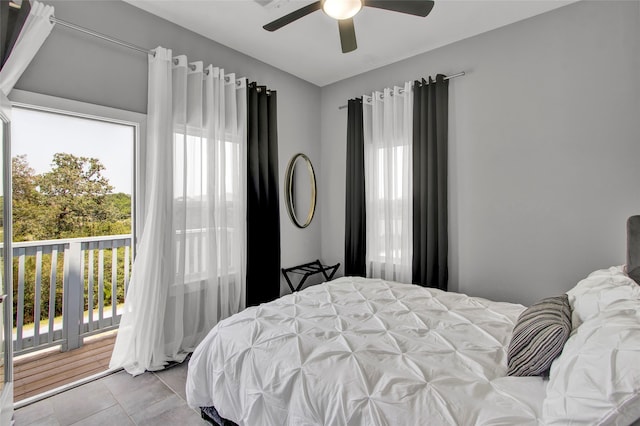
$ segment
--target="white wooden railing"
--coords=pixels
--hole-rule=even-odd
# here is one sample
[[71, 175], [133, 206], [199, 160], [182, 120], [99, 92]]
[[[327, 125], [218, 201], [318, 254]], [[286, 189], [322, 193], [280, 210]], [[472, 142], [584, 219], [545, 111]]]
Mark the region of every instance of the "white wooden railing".
[[[81, 346], [83, 338], [89, 335], [117, 328], [120, 321], [122, 302], [128, 286], [132, 259], [131, 246], [131, 234], [13, 243], [14, 271], [14, 284], [18, 290], [14, 292], [15, 320], [13, 354], [18, 355], [45, 348], [60, 345], [64, 352]], [[25, 312], [25, 300], [29, 295], [33, 298], [33, 312]], [[107, 299], [105, 289], [111, 294]], [[28, 295], [24, 289], [30, 290]], [[104, 276], [110, 271], [110, 276]]]

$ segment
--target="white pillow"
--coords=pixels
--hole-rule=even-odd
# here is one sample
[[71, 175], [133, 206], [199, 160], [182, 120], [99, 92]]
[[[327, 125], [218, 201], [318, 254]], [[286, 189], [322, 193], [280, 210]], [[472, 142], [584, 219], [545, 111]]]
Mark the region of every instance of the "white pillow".
[[596, 315], [605, 310], [611, 305], [619, 301], [630, 300], [640, 300], [640, 286], [638, 285], [624, 273], [624, 267], [620, 266], [593, 272], [586, 278], [582, 280], [572, 289], [567, 292], [572, 311], [572, 326], [573, 330], [577, 329], [584, 321]]
[[555, 360], [551, 368], [546, 398], [543, 403], [543, 418], [546, 424], [553, 425], [627, 425], [640, 418], [640, 300], [619, 300], [609, 304], [605, 310], [586, 319], [567, 341], [560, 357]]

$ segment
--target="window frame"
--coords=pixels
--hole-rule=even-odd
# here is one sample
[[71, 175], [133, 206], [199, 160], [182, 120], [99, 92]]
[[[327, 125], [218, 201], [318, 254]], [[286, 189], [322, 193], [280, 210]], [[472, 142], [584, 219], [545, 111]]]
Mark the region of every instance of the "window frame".
[[9, 99], [13, 107], [21, 108], [111, 123], [130, 126], [134, 128], [133, 162], [132, 179], [132, 256], [135, 256], [137, 246], [142, 230], [145, 198], [144, 187], [145, 168], [144, 167], [145, 149], [147, 116], [145, 114], [89, 103], [26, 91], [15, 89], [9, 94]]

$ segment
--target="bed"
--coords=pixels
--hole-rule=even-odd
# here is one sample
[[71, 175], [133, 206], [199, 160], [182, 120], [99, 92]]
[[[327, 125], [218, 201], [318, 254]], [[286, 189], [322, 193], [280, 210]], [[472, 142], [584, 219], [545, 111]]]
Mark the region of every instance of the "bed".
[[253, 307], [220, 322], [200, 344], [190, 359], [186, 389], [189, 406], [202, 408], [219, 425], [450, 425], [631, 424], [640, 417], [640, 288], [620, 266], [593, 272], [563, 296], [570, 307], [567, 334], [545, 375], [510, 376], [513, 344], [521, 320], [532, 308], [385, 280], [345, 277], [305, 289], [257, 307]]

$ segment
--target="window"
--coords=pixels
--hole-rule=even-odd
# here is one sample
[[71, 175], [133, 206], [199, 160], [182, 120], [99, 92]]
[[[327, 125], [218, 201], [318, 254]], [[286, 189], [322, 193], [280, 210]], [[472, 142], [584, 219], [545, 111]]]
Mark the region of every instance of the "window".
[[407, 194], [402, 190], [411, 183], [403, 179], [403, 158], [407, 147], [401, 146], [397, 146], [389, 148], [380, 148], [376, 150], [375, 156], [377, 160], [374, 173], [378, 177], [375, 186], [376, 195], [371, 202], [372, 221], [368, 224], [375, 228], [371, 235], [378, 240], [370, 246], [376, 247], [376, 251], [370, 254], [371, 260], [383, 263], [389, 261], [393, 263], [399, 263], [403, 255], [408, 255], [402, 251], [404, 247], [400, 242], [403, 236], [404, 212], [403, 205], [408, 203]]
[[370, 169], [368, 175], [372, 177], [369, 182], [365, 181], [367, 188], [367, 244], [368, 272], [370, 276], [383, 276], [389, 279], [394, 279], [398, 280], [408, 273], [410, 264], [412, 250], [411, 215], [412, 204], [411, 195], [411, 186], [410, 147], [401, 145], [381, 148], [365, 148], [365, 167]]
[[48, 230], [39, 229], [37, 235], [26, 235], [19, 229], [14, 228], [14, 240], [50, 239], [75, 237], [78, 233], [98, 235], [129, 234], [140, 232], [140, 218], [135, 216], [143, 207], [143, 195], [140, 190], [143, 179], [136, 175], [140, 149], [139, 141], [144, 135], [146, 117], [142, 114], [27, 92], [14, 89], [11, 99], [13, 105], [12, 152], [14, 171], [14, 192], [29, 190], [16, 186], [29, 184], [35, 185], [36, 193], [31, 195], [73, 198], [83, 194], [88, 196], [80, 200], [69, 200], [69, 204], [60, 207], [58, 224], [47, 223]]
[[14, 187], [14, 241], [50, 240], [64, 238], [90, 237], [132, 233], [131, 208], [133, 184], [133, 154], [135, 128], [130, 125], [97, 120], [60, 113], [16, 106], [13, 110], [12, 160]]
[[363, 111], [366, 202], [366, 254], [367, 276], [406, 282], [411, 282], [412, 248], [413, 239], [412, 230], [412, 136], [410, 87], [406, 87], [403, 91], [399, 88], [385, 90], [384, 94], [377, 92], [370, 98], [364, 100]]
[[178, 274], [184, 274], [184, 282], [197, 283], [209, 276], [208, 270], [213, 265], [207, 260], [211, 249], [206, 245], [215, 240], [221, 248], [215, 250], [217, 254], [217, 275], [222, 276], [235, 270], [227, 271], [228, 265], [237, 265], [238, 261], [229, 263], [227, 256], [240, 252], [237, 244], [242, 241], [234, 237], [244, 219], [240, 208], [244, 203], [238, 198], [242, 196], [243, 175], [241, 142], [229, 140], [221, 140], [211, 141], [207, 138], [194, 135], [190, 130], [188, 136], [178, 133], [174, 134], [174, 191], [175, 215], [174, 219], [178, 246], [176, 251], [178, 270]]

